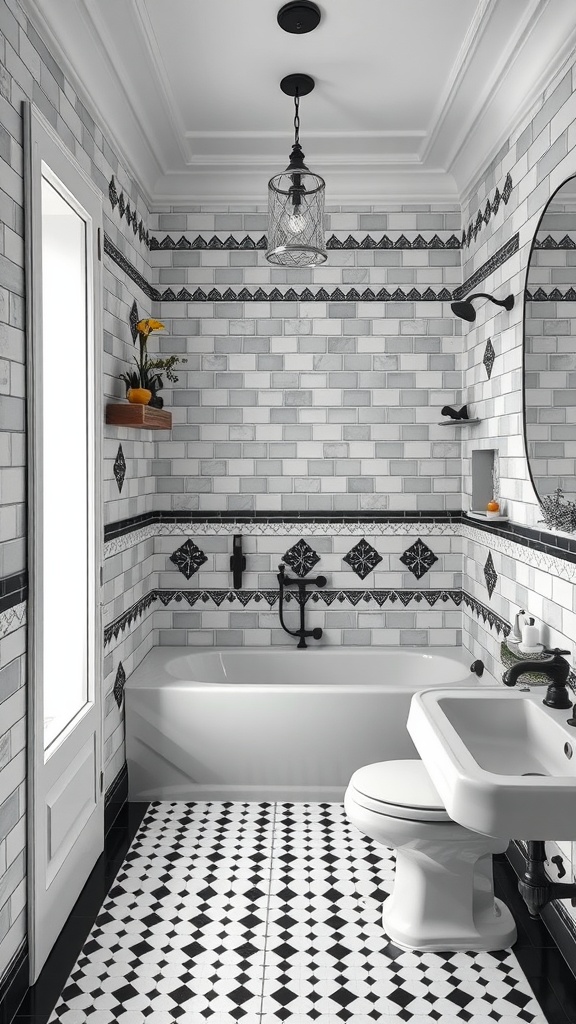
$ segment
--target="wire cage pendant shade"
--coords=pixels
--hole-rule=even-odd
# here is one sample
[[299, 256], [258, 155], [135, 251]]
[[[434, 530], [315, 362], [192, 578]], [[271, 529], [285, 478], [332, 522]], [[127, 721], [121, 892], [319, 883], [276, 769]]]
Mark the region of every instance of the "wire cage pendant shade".
[[[322, 177], [308, 169], [304, 161], [304, 156], [299, 141], [299, 97], [302, 83], [289, 83], [293, 79], [303, 79], [308, 76], [289, 76], [280, 85], [286, 93], [292, 86], [295, 105], [295, 140], [287, 168], [270, 179], [268, 189], [268, 249], [265, 255], [268, 261], [281, 266], [296, 267], [316, 266], [322, 264], [327, 258], [324, 239], [324, 211], [325, 183]], [[313, 87], [313, 80], [309, 79], [309, 92]]]

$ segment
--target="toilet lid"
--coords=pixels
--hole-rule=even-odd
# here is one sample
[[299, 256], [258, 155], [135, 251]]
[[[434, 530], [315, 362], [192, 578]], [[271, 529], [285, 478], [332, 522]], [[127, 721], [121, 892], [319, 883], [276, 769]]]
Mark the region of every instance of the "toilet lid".
[[353, 775], [350, 781], [350, 786], [354, 791], [357, 802], [368, 809], [410, 820], [437, 821], [451, 821], [440, 796], [421, 760], [396, 760], [371, 764], [358, 769]]

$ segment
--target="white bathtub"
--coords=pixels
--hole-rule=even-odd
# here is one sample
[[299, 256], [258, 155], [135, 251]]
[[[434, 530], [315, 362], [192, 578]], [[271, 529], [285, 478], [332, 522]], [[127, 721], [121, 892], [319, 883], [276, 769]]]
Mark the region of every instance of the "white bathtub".
[[127, 756], [130, 800], [341, 800], [350, 776], [358, 767], [378, 760], [418, 757], [405, 726], [413, 692], [436, 686], [495, 685], [495, 680], [485, 674], [481, 681], [470, 672], [471, 655], [455, 648], [422, 649], [328, 648], [300, 651], [293, 648], [234, 648], [193, 650], [183, 647], [159, 647], [152, 650], [127, 681], [125, 691]]

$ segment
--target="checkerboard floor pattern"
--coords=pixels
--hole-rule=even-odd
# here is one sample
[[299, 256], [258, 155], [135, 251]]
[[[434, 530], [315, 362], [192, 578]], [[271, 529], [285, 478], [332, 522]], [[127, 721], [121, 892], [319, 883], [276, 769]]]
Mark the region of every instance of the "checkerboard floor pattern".
[[513, 952], [424, 954], [402, 951], [388, 943], [380, 924], [381, 905], [393, 883], [394, 856], [357, 833], [338, 804], [282, 804], [225, 802], [155, 803], [150, 808], [50, 1019], [65, 1024], [243, 1024], [401, 1024], [491, 1024], [514, 1021], [547, 1024]]

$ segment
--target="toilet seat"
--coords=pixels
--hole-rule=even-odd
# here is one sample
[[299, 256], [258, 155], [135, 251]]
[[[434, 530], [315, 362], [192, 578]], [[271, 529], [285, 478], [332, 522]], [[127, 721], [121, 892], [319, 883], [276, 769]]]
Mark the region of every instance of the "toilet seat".
[[455, 824], [450, 818], [436, 789], [422, 761], [418, 760], [396, 760], [370, 764], [359, 769], [353, 774], [349, 784], [353, 797], [358, 804], [368, 810], [402, 819], [427, 822], [445, 822]]

